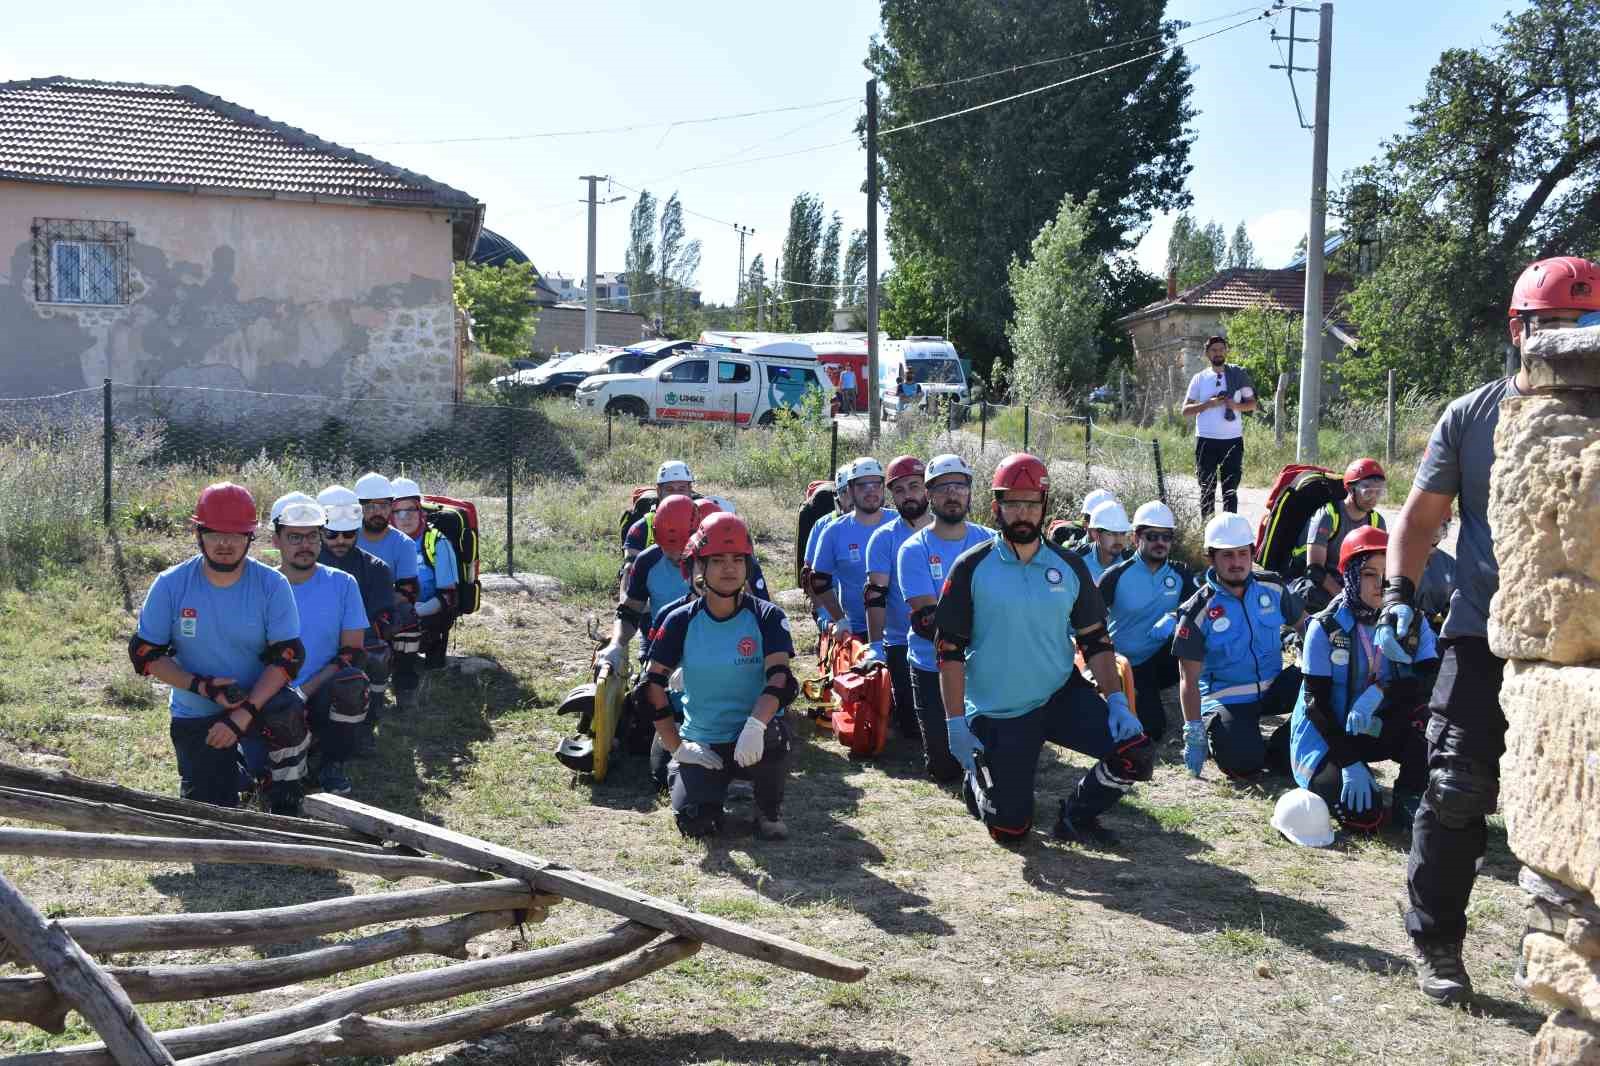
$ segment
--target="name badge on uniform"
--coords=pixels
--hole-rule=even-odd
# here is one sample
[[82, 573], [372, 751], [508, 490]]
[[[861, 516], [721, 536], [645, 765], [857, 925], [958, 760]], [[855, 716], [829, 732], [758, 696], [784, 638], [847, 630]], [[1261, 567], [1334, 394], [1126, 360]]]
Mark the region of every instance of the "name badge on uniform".
[[942, 581], [944, 576], [941, 557], [936, 555], [929, 557], [929, 567], [931, 576], [936, 580]]
[[1063, 575], [1061, 571], [1054, 567], [1046, 568], [1045, 575], [1046, 582], [1051, 586], [1051, 592], [1063, 591], [1061, 584], [1063, 579]]
[[1172, 575], [1167, 575], [1164, 579], [1164, 586], [1169, 590], [1175, 589], [1177, 586], [1177, 579]]
[[1231, 627], [1231, 621], [1226, 615], [1215, 619], [1211, 628], [1212, 632], [1218, 633], [1225, 632]]
[[849, 560], [854, 563], [860, 562], [861, 558], [860, 549], [858, 544], [851, 544], [849, 547]]
[[196, 609], [191, 607], [185, 607], [180, 610], [180, 636], [192, 638], [197, 635], [198, 613]]
[[1330, 652], [1329, 658], [1332, 665], [1341, 666], [1348, 665], [1350, 658], [1350, 654], [1348, 650], [1342, 649], [1336, 649]]

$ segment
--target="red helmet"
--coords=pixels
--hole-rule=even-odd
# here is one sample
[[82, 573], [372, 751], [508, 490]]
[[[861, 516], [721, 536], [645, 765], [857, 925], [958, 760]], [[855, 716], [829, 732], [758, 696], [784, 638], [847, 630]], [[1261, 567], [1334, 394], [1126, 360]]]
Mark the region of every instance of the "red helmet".
[[713, 499], [706, 496], [694, 501], [694, 528], [698, 529], [710, 515], [722, 513], [722, 507]]
[[257, 509], [250, 492], [242, 486], [227, 482], [211, 484], [201, 492], [190, 520], [192, 524], [213, 531], [227, 533], [251, 533], [257, 529]]
[[1541, 260], [1528, 265], [1516, 282], [1508, 311], [1511, 318], [1544, 310], [1575, 310], [1600, 311], [1600, 265], [1584, 258], [1568, 256]]
[[696, 503], [686, 495], [674, 494], [666, 497], [658, 504], [653, 522], [654, 539], [668, 558], [674, 559], [681, 555], [696, 524]]
[[1028, 453], [1015, 453], [1002, 461], [995, 470], [991, 486], [998, 497], [1010, 490], [1035, 490], [1047, 493], [1049, 488], [1049, 477], [1047, 468], [1041, 460]]
[[905, 477], [923, 477], [926, 468], [924, 462], [918, 457], [911, 455], [902, 455], [892, 460], [886, 469], [885, 486], [892, 485], [897, 479]]
[[1389, 540], [1388, 532], [1373, 525], [1365, 525], [1353, 531], [1345, 537], [1340, 548], [1339, 569], [1342, 574], [1353, 561], [1366, 554], [1386, 551]]
[[727, 513], [717, 513], [706, 519], [693, 537], [691, 549], [694, 557], [703, 558], [719, 554], [742, 554], [748, 556], [754, 556], [753, 542], [747, 525], [741, 517]]
[[1387, 478], [1382, 466], [1373, 458], [1361, 458], [1350, 463], [1344, 474], [1343, 483], [1347, 489], [1353, 486], [1356, 482], [1369, 478]]

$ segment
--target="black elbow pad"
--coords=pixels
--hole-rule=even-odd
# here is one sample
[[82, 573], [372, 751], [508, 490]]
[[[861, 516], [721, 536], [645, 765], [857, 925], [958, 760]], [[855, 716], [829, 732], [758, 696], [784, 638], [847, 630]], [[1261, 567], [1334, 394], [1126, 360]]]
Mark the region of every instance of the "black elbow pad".
[[616, 619], [634, 627], [636, 631], [646, 627], [648, 620], [642, 611], [629, 607], [625, 602], [618, 604], [615, 614]]
[[344, 668], [361, 669], [366, 662], [367, 654], [364, 647], [357, 647], [341, 646], [335, 657]]
[[154, 664], [161, 659], [173, 655], [175, 650], [170, 644], [154, 644], [143, 639], [136, 632], [129, 638], [128, 649], [130, 660], [137, 674], [148, 677]]
[[887, 586], [879, 586], [868, 582], [864, 589], [864, 604], [869, 609], [887, 607], [889, 591]]
[[913, 631], [919, 636], [932, 641], [936, 634], [936, 627], [935, 622], [937, 611], [936, 605], [929, 604], [911, 611], [911, 623]]
[[283, 670], [290, 681], [296, 677], [306, 658], [305, 646], [298, 637], [285, 641], [275, 642], [268, 645], [260, 657], [261, 661], [269, 667], [276, 666]]
[[800, 688], [797, 680], [787, 665], [775, 665], [766, 671], [767, 684], [762, 694], [775, 696], [781, 709], [788, 706], [799, 696]]
[[965, 663], [965, 652], [969, 642], [963, 638], [954, 638], [940, 634], [937, 645], [938, 651], [938, 659], [940, 663]]
[[1096, 655], [1106, 651], [1114, 654], [1115, 649], [1104, 626], [1097, 626], [1088, 633], [1076, 635], [1076, 643], [1082, 654], [1086, 663]]
[[395, 588], [408, 603], [416, 604], [420, 594], [420, 584], [417, 578], [407, 578], [394, 581]]
[[829, 592], [833, 585], [833, 575], [813, 570], [810, 576], [810, 590], [813, 595], [820, 596]]

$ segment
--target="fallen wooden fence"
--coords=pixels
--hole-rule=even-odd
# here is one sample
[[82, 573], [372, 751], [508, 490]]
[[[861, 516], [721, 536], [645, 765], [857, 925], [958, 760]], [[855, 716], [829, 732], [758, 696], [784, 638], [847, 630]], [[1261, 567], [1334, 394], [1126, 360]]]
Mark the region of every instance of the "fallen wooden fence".
[[[59, 1034], [70, 1010], [78, 1010], [105, 1042], [4, 1057], [0, 1066], [125, 1066], [182, 1061], [185, 1066], [285, 1066], [341, 1056], [398, 1055], [452, 1043], [571, 1005], [674, 964], [707, 944], [774, 965], [839, 981], [858, 981], [868, 972], [860, 963], [605, 881], [549, 860], [344, 798], [318, 794], [305, 799], [309, 819], [292, 819], [221, 808], [0, 764], [0, 816], [71, 827], [157, 832], [161, 835], [0, 828], [0, 854], [99, 860], [260, 863], [373, 874], [390, 880], [424, 876], [447, 884], [260, 909], [211, 913], [45, 919], [7, 880], [0, 876], [0, 963], [10, 954], [40, 973], [0, 977], [0, 1018]], [[568, 943], [405, 972], [323, 992], [286, 1008], [151, 1034], [132, 1004], [206, 999], [268, 990], [420, 954], [465, 960], [467, 943], [482, 933], [543, 919], [563, 899], [591, 905], [625, 919], [610, 930]], [[206, 963], [100, 966], [92, 955], [285, 943], [375, 925], [454, 915], [429, 926], [408, 925], [275, 958]], [[532, 982], [544, 984], [424, 1020], [393, 1021], [374, 1016], [382, 1012]]]

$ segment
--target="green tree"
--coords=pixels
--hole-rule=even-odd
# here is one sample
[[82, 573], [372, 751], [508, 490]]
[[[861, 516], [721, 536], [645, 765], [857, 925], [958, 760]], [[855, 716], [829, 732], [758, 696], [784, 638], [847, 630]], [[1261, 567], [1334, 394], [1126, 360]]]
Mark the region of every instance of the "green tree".
[[1394, 367], [1401, 386], [1443, 393], [1460, 391], [1500, 373], [1506, 336], [1506, 308], [1513, 282], [1529, 260], [1562, 254], [1582, 254], [1600, 248], [1600, 33], [1600, 7], [1561, 0], [1532, 0], [1527, 9], [1495, 26], [1496, 39], [1482, 48], [1446, 50], [1435, 65], [1406, 130], [1385, 145], [1381, 157], [1347, 175], [1342, 199], [1359, 206], [1348, 223], [1380, 244], [1381, 259], [1350, 296], [1349, 313], [1368, 356], [1345, 363], [1345, 384], [1356, 396], [1381, 394], [1387, 370]]
[[797, 331], [806, 332], [818, 330], [819, 312], [826, 306], [814, 285], [823, 238], [823, 205], [820, 197], [810, 193], [800, 193], [793, 200], [781, 258], [784, 270], [777, 282], [786, 302], [787, 316]]
[[1214, 221], [1201, 226], [1186, 212], [1176, 218], [1168, 244], [1167, 267], [1169, 273], [1176, 270], [1178, 289], [1182, 291], [1206, 281], [1222, 269], [1227, 257], [1227, 239], [1221, 226]]
[[1163, 298], [1165, 294], [1165, 281], [1142, 270], [1131, 256], [1117, 256], [1106, 259], [1101, 268], [1101, 283], [1103, 294], [1101, 319], [1098, 327], [1102, 358], [1098, 379], [1103, 380], [1107, 371], [1116, 365], [1135, 373], [1134, 352], [1131, 336], [1115, 324], [1118, 318]]
[[625, 255], [625, 268], [629, 293], [629, 310], [648, 315], [651, 298], [647, 294], [657, 287], [657, 280], [655, 275], [656, 247], [654, 240], [656, 225], [656, 200], [649, 190], [641, 192], [630, 213], [629, 240]]
[[529, 352], [537, 321], [537, 307], [532, 298], [538, 275], [531, 263], [510, 263], [500, 266], [486, 266], [465, 263], [457, 265], [451, 280], [455, 302], [473, 319], [473, 333], [479, 348], [507, 358], [526, 356]]
[[758, 308], [762, 302], [770, 304], [771, 298], [763, 255], [758, 252], [751, 261], [747, 269], [744, 286], [745, 304], [740, 307], [738, 320], [740, 328], [755, 328], [758, 324]]
[[1235, 312], [1223, 317], [1223, 331], [1230, 341], [1230, 360], [1244, 368], [1250, 375], [1259, 395], [1268, 399], [1272, 396], [1280, 373], [1296, 373], [1301, 365], [1303, 316], [1263, 307]]
[[[982, 367], [1009, 352], [1005, 329], [1012, 316], [1007, 270], [1069, 194], [1080, 200], [1097, 191], [1090, 240], [1096, 255], [1122, 250], [1155, 212], [1182, 208], [1191, 201], [1184, 185], [1189, 168], [1190, 68], [1182, 49], [1140, 59], [1085, 81], [949, 120], [894, 132], [899, 127], [1090, 71], [1137, 54], [1126, 49], [1127, 41], [1141, 39], [1140, 52], [1173, 42], [1183, 23], [1164, 19], [1166, 0], [1060, 0], [1045, 4], [996, 3], [992, 0], [879, 0], [883, 31], [870, 48], [868, 65], [879, 78], [881, 149], [890, 246], [896, 265], [920, 259], [945, 291], [962, 294], [971, 342], [965, 351]], [[999, 79], [957, 80], [969, 76], [1093, 49], [1100, 51], [1075, 61], [1037, 66]]]
[[824, 234], [814, 274], [818, 288], [812, 291], [822, 301], [818, 306], [816, 329], [829, 331], [833, 328], [832, 313], [839, 300], [840, 250], [842, 223], [839, 214], [835, 211]]
[[866, 300], [867, 255], [866, 234], [864, 230], [855, 230], [851, 234], [844, 256], [841, 281], [844, 287], [841, 291], [840, 306], [853, 308], [864, 307]]
[[1246, 227], [1242, 220], [1237, 226], [1227, 249], [1225, 264], [1227, 269], [1258, 269], [1262, 265]]
[[688, 320], [689, 305], [688, 292], [692, 289], [701, 259], [701, 243], [687, 237], [683, 221], [683, 208], [675, 191], [661, 208], [658, 227], [657, 264], [657, 305], [663, 331], [669, 336], [685, 336], [690, 324]]
[[1099, 351], [1096, 341], [1104, 301], [1100, 257], [1091, 246], [1093, 230], [1093, 197], [1083, 203], [1066, 195], [1055, 218], [1043, 226], [1032, 243], [1028, 261], [1013, 257], [1008, 273], [1015, 313], [1008, 329], [1008, 338], [1015, 356], [1011, 379], [1020, 398], [1030, 402], [1063, 397], [1075, 389], [1091, 385], [1099, 369]]

